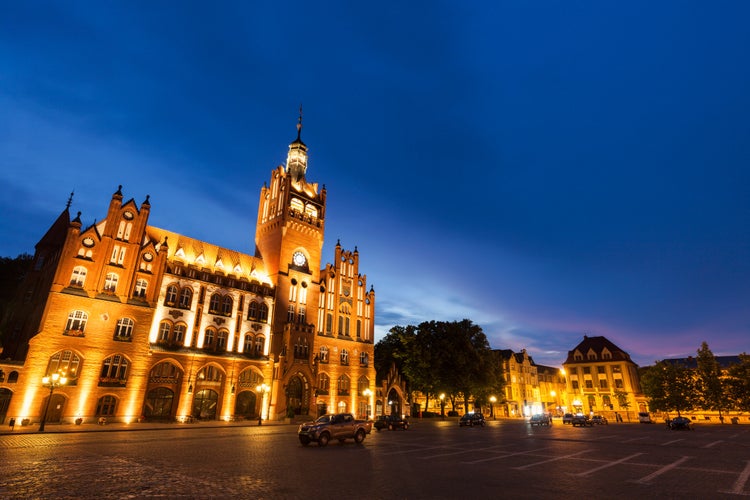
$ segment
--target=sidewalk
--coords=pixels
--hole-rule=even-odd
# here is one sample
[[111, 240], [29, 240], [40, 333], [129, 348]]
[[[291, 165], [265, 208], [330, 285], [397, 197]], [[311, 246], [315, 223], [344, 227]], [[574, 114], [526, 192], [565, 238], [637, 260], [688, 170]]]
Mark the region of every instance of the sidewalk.
[[[109, 423], [102, 425], [95, 423], [85, 423], [78, 425], [70, 423], [46, 423], [43, 432], [39, 433], [39, 423], [24, 426], [16, 425], [13, 431], [6, 425], [0, 429], [0, 435], [27, 434], [42, 434], [113, 431], [134, 431], [188, 428], [214, 428], [237, 427], [258, 427], [258, 420], [231, 421], [213, 420], [211, 421], [199, 421], [191, 423], [166, 423], [146, 422], [140, 423], [136, 422], [130, 423]], [[263, 420], [262, 426], [298, 425], [299, 424]]]

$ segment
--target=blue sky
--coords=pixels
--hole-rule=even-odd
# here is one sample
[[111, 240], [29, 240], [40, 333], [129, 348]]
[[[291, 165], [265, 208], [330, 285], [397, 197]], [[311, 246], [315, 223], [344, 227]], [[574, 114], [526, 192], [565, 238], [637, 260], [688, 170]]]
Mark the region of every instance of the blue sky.
[[25, 2], [3, 2], [0, 30], [0, 256], [30, 252], [75, 190], [72, 211], [80, 210], [85, 224], [104, 217], [111, 194], [122, 184], [125, 198], [152, 199], [151, 225], [252, 254], [259, 190], [294, 138], [299, 104], [304, 108], [303, 139], [310, 149], [308, 180], [326, 185], [328, 193], [326, 260], [330, 261], [338, 238], [346, 249], [359, 248], [362, 269], [377, 292], [377, 338], [396, 325], [467, 318], [482, 326], [493, 348], [527, 349], [538, 363], [559, 366], [584, 334], [606, 336], [644, 366], [662, 358], [693, 355], [705, 339], [716, 355], [750, 351], [750, 38], [748, 2], [550, 2], [283, 2]]

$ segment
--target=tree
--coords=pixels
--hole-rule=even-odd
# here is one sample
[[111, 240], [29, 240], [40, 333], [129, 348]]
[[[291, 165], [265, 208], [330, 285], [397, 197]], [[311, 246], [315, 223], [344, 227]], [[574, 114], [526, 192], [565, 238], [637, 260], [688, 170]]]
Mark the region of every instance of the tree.
[[705, 341], [697, 352], [696, 387], [698, 394], [698, 406], [704, 409], [718, 411], [720, 420], [723, 424], [723, 418], [722, 411], [726, 406], [726, 400], [724, 386], [722, 378], [721, 369], [715, 357]]
[[688, 411], [694, 409], [697, 397], [693, 375], [685, 365], [661, 360], [653, 366], [645, 370], [641, 378], [641, 383], [644, 394], [649, 398], [649, 408], [654, 411], [676, 411], [679, 417], [682, 411]]
[[25, 253], [14, 258], [4, 257], [0, 257], [0, 341], [5, 333], [5, 323], [10, 306], [15, 297], [19, 287], [31, 265], [34, 256]]
[[730, 366], [728, 370], [728, 377], [726, 382], [728, 398], [735, 409], [739, 411], [750, 411], [750, 356], [746, 353], [739, 354], [740, 363]]

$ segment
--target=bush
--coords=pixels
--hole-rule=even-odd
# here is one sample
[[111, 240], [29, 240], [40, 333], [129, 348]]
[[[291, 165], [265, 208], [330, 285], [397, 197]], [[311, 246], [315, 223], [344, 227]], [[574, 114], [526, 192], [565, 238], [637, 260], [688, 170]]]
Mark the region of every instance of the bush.
[[438, 413], [433, 412], [429, 411], [426, 411], [422, 413], [422, 418], [435, 418], [440, 416], [440, 414]]
[[450, 410], [452, 411], [448, 411], [447, 414], [450, 417], [458, 417], [459, 415], [457, 411], [456, 411]]

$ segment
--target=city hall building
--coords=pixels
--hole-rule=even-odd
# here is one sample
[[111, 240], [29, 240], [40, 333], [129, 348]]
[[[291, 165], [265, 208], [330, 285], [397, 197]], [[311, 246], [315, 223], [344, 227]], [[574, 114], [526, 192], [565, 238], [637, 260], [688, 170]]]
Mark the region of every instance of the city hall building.
[[358, 249], [346, 250], [337, 242], [332, 263], [322, 264], [326, 214], [326, 190], [307, 180], [308, 149], [301, 139], [301, 115], [296, 138], [289, 146], [286, 164], [271, 171], [270, 182], [260, 189], [254, 253], [242, 253], [149, 225], [151, 206], [148, 195], [140, 204], [125, 197], [121, 186], [113, 194], [105, 215], [92, 225], [84, 228], [79, 213], [70, 219], [71, 200], [34, 249], [33, 264], [23, 282], [6, 331], [2, 355], [5, 374], [0, 382], [2, 419], [29, 424], [48, 422], [137, 421], [191, 421], [195, 419], [273, 419], [344, 411], [372, 418], [377, 402], [373, 360], [375, 294], [361, 270]]

